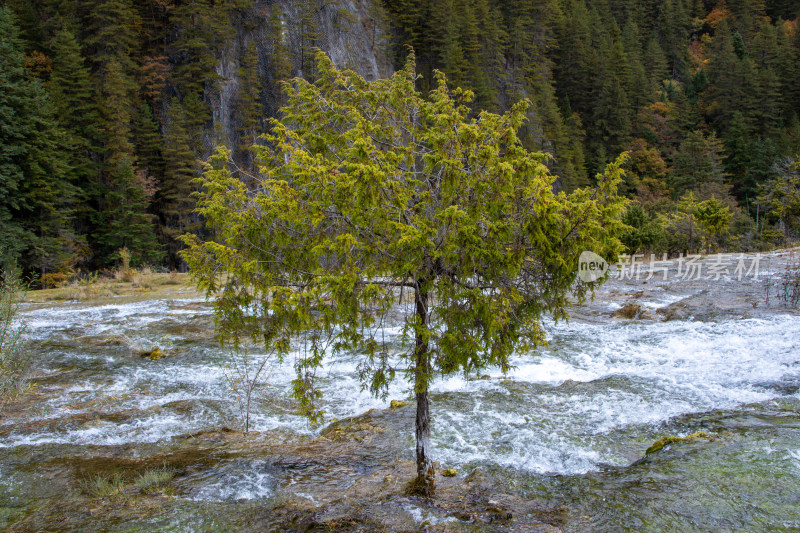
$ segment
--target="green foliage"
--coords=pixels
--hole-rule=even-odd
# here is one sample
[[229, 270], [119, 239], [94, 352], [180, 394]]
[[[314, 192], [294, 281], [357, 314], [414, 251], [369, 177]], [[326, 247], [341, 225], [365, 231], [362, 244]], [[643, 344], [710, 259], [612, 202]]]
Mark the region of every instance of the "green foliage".
[[[263, 113], [260, 97], [261, 84], [260, 79], [258, 58], [254, 42], [249, 41], [245, 50], [238, 74], [240, 80], [237, 90], [237, 99], [236, 112], [238, 125], [239, 141], [237, 159], [240, 163], [240, 167], [247, 173], [253, 172], [253, 154], [250, 149], [256, 142], [257, 138], [262, 131], [260, 123]], [[242, 176], [242, 180], [246, 180], [246, 176]]]
[[784, 162], [777, 177], [771, 182], [762, 186], [761, 194], [758, 199], [769, 211], [770, 215], [777, 218], [779, 228], [785, 238], [800, 235], [800, 159], [796, 158], [792, 161]]
[[6, 269], [0, 278], [0, 403], [27, 389], [26, 375], [32, 361], [32, 354], [27, 348], [27, 342], [24, 337], [25, 326], [18, 322], [18, 316], [19, 306], [27, 286], [21, 282], [18, 272], [13, 269]]
[[173, 101], [168, 112], [168, 127], [164, 138], [163, 157], [165, 168], [163, 179], [156, 198], [158, 212], [160, 213], [160, 226], [161, 242], [167, 246], [170, 262], [174, 266], [178, 266], [180, 260], [177, 256], [180, 244], [177, 238], [184, 233], [197, 230], [200, 222], [192, 212], [194, 201], [192, 194], [194, 190], [193, 181], [197, 175], [197, 162], [192, 145], [192, 126], [189, 113], [180, 102]]
[[[314, 376], [329, 350], [361, 353], [360, 373], [364, 387], [382, 396], [398, 371], [414, 383], [417, 402], [418, 475], [429, 480], [427, 389], [436, 375], [476, 372], [490, 365], [508, 369], [512, 351], [529, 349], [545, 341], [540, 321], [546, 313], [565, 319], [571, 296], [581, 300], [594, 286], [576, 282], [577, 258], [587, 248], [612, 259], [622, 248], [617, 236], [624, 202], [615, 195], [622, 158], [597, 177], [597, 188], [556, 195], [542, 155], [524, 150], [517, 136], [528, 102], [519, 102], [503, 115], [484, 112], [469, 118], [470, 92], [449, 89], [441, 72], [427, 100], [417, 90], [413, 54], [404, 68], [389, 79], [368, 82], [351, 71], [338, 71], [321, 52], [317, 57], [318, 80], [314, 84], [298, 79], [286, 85], [287, 103], [258, 152], [262, 173], [259, 188], [251, 192], [225, 168], [230, 152], [221, 148], [206, 169], [197, 209], [217, 237], [214, 242], [187, 235], [185, 257], [199, 285], [214, 295], [220, 337], [236, 345], [246, 338], [263, 342], [282, 359], [295, 349], [292, 339], [302, 334], [303, 347], [298, 351], [293, 392], [302, 413], [317, 423], [324, 416]], [[405, 317], [402, 336], [408, 340], [395, 365], [380, 333], [399, 295], [405, 289], [414, 295], [414, 311]]]
[[665, 232], [660, 218], [654, 215], [649, 215], [639, 203], [632, 203], [622, 217], [623, 222], [627, 227], [621, 235], [620, 239], [626, 247], [629, 254], [642, 253], [649, 251], [654, 252], [664, 250], [666, 242]]
[[704, 196], [706, 191], [715, 190], [723, 184], [726, 176], [723, 161], [724, 148], [722, 143], [713, 133], [708, 136], [699, 131], [691, 131], [681, 144], [678, 153], [675, 157], [674, 167], [671, 178], [671, 187], [675, 194], [679, 195], [687, 191]]
[[[700, 200], [734, 198], [750, 217], [761, 217], [753, 198], [775, 181], [777, 164], [800, 150], [800, 39], [796, 6], [786, 1], [589, 0], [391, 0], [370, 3], [355, 16], [336, 3], [306, 0], [282, 7], [244, 0], [182, 0], [178, 1], [96, 0], [65, 2], [15, 0], [6, 3], [17, 16], [15, 37], [4, 41], [0, 122], [0, 248], [28, 270], [50, 271], [109, 265], [114, 249], [93, 237], [107, 231], [95, 225], [112, 217], [105, 191], [125, 188], [115, 181], [123, 161], [138, 175], [145, 175], [159, 194], [148, 210], [159, 220], [159, 236], [170, 268], [182, 268], [176, 237], [184, 231], [203, 232], [202, 221], [192, 215], [191, 182], [197, 172], [193, 161], [207, 157], [210, 144], [224, 139], [235, 144], [234, 161], [246, 181], [256, 168], [249, 148], [267, 120], [285, 103], [279, 84], [296, 72], [312, 81], [318, 74], [311, 49], [340, 42], [338, 18], [361, 23], [345, 25], [372, 49], [345, 52], [350, 57], [389, 54], [400, 69], [411, 44], [421, 76], [414, 85], [425, 93], [436, 88], [434, 69], [444, 71], [452, 85], [473, 91], [470, 112], [505, 112], [519, 99], [528, 99], [527, 120], [517, 133], [524, 148], [551, 154], [544, 164], [559, 177], [556, 187], [568, 193], [587, 184], [618, 152], [631, 150], [655, 164], [648, 172], [630, 175], [623, 192], [662, 214], [669, 211], [668, 203], [691, 189]], [[653, 152], [641, 152], [638, 138]], [[731, 231], [749, 227], [745, 220]], [[222, 86], [234, 89], [232, 99]]]
[[67, 169], [64, 162], [67, 158], [63, 150], [64, 133], [54, 119], [52, 106], [38, 80], [34, 79], [24, 67], [23, 44], [19, 39], [14, 17], [8, 9], [0, 7], [0, 262], [19, 260], [26, 266], [46, 270], [60, 267], [71, 242], [75, 240], [69, 230], [75, 191], [65, 176]]
[[149, 203], [147, 191], [147, 177], [141, 174], [136, 175], [131, 165], [127, 160], [123, 160], [117, 166], [113, 182], [104, 195], [108, 206], [95, 214], [95, 225], [97, 229], [94, 237], [106, 261], [106, 265], [110, 266], [120, 260], [119, 251], [124, 248], [130, 251], [131, 257], [130, 262], [133, 267], [160, 262], [163, 257], [163, 252], [157, 242], [153, 217], [145, 212]]
[[729, 208], [713, 197], [712, 198], [698, 203], [694, 208], [694, 214], [699, 226], [705, 231], [706, 235], [707, 251], [711, 253], [711, 245], [714, 240], [727, 230], [731, 220], [732, 214]]

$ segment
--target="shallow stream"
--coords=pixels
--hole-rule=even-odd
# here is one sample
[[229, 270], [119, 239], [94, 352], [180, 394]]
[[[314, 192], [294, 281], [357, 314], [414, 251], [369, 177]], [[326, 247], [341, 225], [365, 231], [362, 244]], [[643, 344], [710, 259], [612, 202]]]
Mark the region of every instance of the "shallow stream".
[[[796, 312], [729, 313], [666, 321], [613, 319], [610, 313], [632, 297], [630, 287], [611, 283], [569, 323], [546, 323], [550, 343], [533, 354], [517, 354], [514, 370], [505, 375], [496, 370], [476, 379], [453, 376], [438, 380], [433, 388], [434, 442], [439, 463], [465, 474], [479, 468], [491, 482], [524, 497], [567, 510], [564, 531], [675, 531], [798, 530], [800, 524], [800, 317]], [[80, 492], [81, 476], [90, 476], [88, 465], [124, 458], [130, 460], [186, 451], [186, 436], [225, 427], [240, 428], [241, 417], [225, 377], [230, 372], [231, 355], [214, 341], [211, 306], [199, 299], [175, 299], [99, 305], [77, 303], [27, 307], [23, 313], [37, 358], [36, 396], [27, 405], [0, 418], [0, 527], [27, 529], [25, 518], [71, 491]], [[222, 452], [223, 446], [203, 454], [175, 480], [170, 503], [143, 518], [123, 520], [97, 517], [95, 523], [112, 530], [237, 530], [244, 523], [238, 516], [291, 495], [316, 503], [333, 499], [331, 492], [349, 484], [353, 471], [370, 472], [371, 460], [335, 467], [279, 469], [256, 453]], [[319, 433], [296, 414], [288, 396], [293, 361], [273, 366], [254, 404], [251, 420], [254, 437], [277, 443], [307, 443]], [[355, 355], [333, 357], [321, 373], [329, 419], [342, 419], [389, 406], [359, 389]], [[652, 285], [636, 299], [653, 313], [699, 291], [663, 283]], [[392, 442], [389, 453], [413, 458], [412, 426], [396, 423], [380, 437]], [[659, 439], [671, 435], [681, 437], [700, 431], [709, 437], [676, 442], [646, 456], [645, 450]], [[388, 399], [408, 399], [410, 391], [406, 383], [393, 384]], [[140, 355], [158, 346], [167, 356], [154, 360]], [[423, 513], [408, 509], [412, 522], [422, 523]], [[395, 457], [374, 457], [375, 466]], [[386, 330], [386, 336], [398, 336], [397, 327]]]

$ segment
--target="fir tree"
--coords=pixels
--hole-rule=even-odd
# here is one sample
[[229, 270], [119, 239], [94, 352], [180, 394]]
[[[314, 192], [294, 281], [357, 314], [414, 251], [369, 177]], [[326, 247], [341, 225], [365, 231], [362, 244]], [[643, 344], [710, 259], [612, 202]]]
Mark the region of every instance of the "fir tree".
[[238, 73], [239, 83], [237, 88], [236, 105], [236, 112], [239, 138], [237, 159], [242, 167], [246, 172], [253, 173], [253, 155], [250, 149], [256, 142], [258, 136], [261, 132], [260, 120], [263, 114], [260, 98], [261, 85], [258, 58], [255, 46], [252, 40], [247, 44]]
[[68, 179], [67, 154], [63, 151], [68, 139], [55, 120], [53, 108], [43, 87], [24, 68], [23, 44], [10, 9], [0, 7], [0, 261], [6, 263], [17, 260], [25, 267], [44, 272], [69, 266], [70, 247], [79, 240], [73, 233], [71, 222], [75, 192]]
[[144, 264], [155, 264], [163, 259], [164, 254], [156, 239], [154, 217], [148, 214], [147, 209], [153, 189], [144, 173], [135, 174], [132, 163], [124, 156], [115, 165], [112, 185], [105, 190], [106, 207], [95, 214], [96, 230], [94, 237], [104, 266], [110, 266], [120, 260], [119, 254], [122, 248], [127, 248], [131, 254], [131, 265], [136, 266]]
[[163, 157], [165, 166], [164, 177], [157, 195], [157, 206], [160, 219], [160, 239], [167, 249], [170, 266], [181, 268], [183, 264], [177, 254], [181, 247], [177, 237], [189, 232], [197, 232], [199, 228], [199, 221], [196, 215], [192, 213], [195, 204], [192, 195], [194, 188], [192, 182], [197, 176], [197, 166], [195, 153], [191, 146], [192, 142], [187, 110], [178, 101], [173, 101], [170, 106], [166, 133], [164, 138]]

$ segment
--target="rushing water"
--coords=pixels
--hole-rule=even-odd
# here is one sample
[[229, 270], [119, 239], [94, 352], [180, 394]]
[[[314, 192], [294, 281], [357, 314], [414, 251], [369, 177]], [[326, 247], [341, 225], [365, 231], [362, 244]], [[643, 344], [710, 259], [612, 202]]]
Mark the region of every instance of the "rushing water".
[[[450, 375], [433, 385], [434, 443], [439, 462], [465, 470], [479, 466], [509, 475], [523, 492], [538, 498], [573, 493], [575, 507], [595, 517], [586, 523], [587, 530], [800, 528], [800, 514], [795, 488], [789, 497], [782, 488], [800, 484], [800, 424], [797, 417], [800, 379], [799, 315], [778, 313], [743, 319], [653, 321], [594, 320], [548, 323], [549, 345], [532, 354], [518, 354], [508, 375], [490, 371], [479, 380]], [[30, 469], [20, 467], [35, 457], [50, 458], [106, 446], [169, 447], [172, 437], [241, 422], [226, 376], [230, 371], [231, 354], [218, 346], [211, 335], [211, 307], [197, 300], [157, 300], [97, 306], [75, 304], [32, 308], [23, 313], [37, 358], [39, 400], [23, 413], [0, 419], [0, 501], [25, 499], [20, 479], [30, 480]], [[223, 505], [227, 502], [257, 501], [274, 495], [278, 483], [267, 467], [252, 458], [230, 458], [181, 479], [180, 501]], [[315, 434], [287, 399], [293, 372], [291, 359], [272, 367], [253, 407], [252, 430], [304, 435]], [[336, 355], [320, 373], [329, 418], [351, 417], [388, 404], [359, 390], [355, 355]], [[683, 454], [667, 451], [638, 464], [649, 444], [668, 434], [684, 435], [705, 428], [734, 435], [719, 444], [686, 444]], [[409, 385], [400, 381], [391, 386], [389, 398], [409, 397]], [[139, 354], [158, 345], [168, 356], [154, 361]], [[411, 457], [411, 428], [397, 436]], [[654, 309], [681, 298], [670, 294], [649, 304]], [[399, 336], [398, 327], [386, 329], [386, 337]], [[741, 511], [741, 501], [753, 508]], [[646, 503], [655, 497], [660, 505]]]

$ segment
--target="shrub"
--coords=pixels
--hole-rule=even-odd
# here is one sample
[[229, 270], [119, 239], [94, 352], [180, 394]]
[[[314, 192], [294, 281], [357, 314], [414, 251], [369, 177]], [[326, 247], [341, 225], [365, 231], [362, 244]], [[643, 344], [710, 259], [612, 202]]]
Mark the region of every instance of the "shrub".
[[43, 289], [54, 288], [60, 287], [66, 284], [68, 280], [68, 276], [66, 274], [59, 272], [55, 272], [53, 273], [48, 273], [44, 274], [41, 278], [40, 284]]
[[3, 273], [0, 282], [0, 401], [20, 393], [27, 389], [27, 382], [25, 378], [31, 362], [31, 356], [27, 349], [27, 343], [24, 337], [25, 327], [16, 320], [22, 296], [27, 286], [21, 281], [17, 272], [10, 270]]

